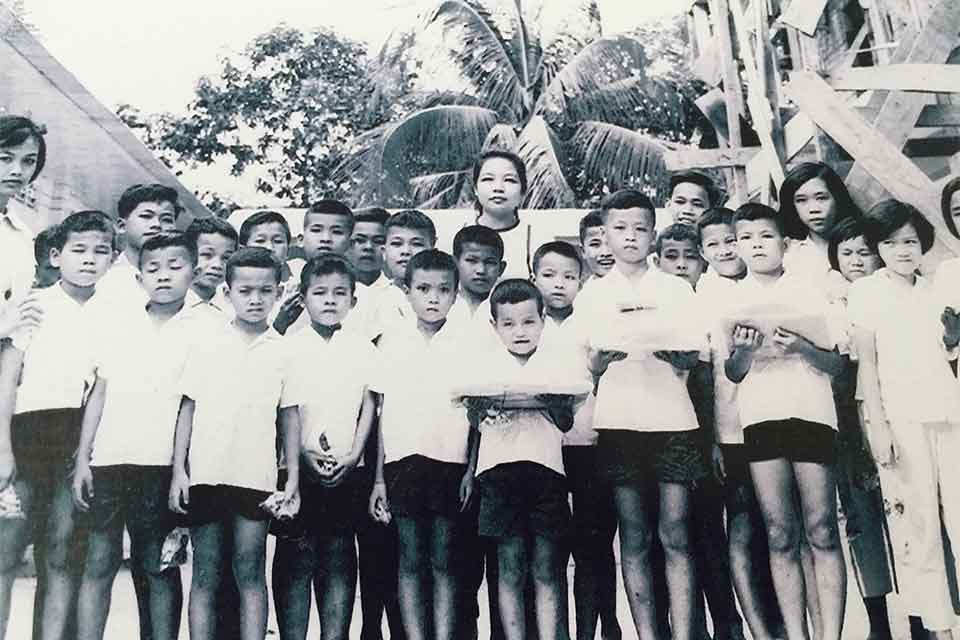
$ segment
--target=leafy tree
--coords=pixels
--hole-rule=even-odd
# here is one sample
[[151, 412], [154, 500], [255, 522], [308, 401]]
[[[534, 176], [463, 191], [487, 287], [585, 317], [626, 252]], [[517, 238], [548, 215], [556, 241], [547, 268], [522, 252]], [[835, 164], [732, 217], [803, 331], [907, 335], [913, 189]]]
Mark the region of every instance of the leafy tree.
[[[337, 172], [338, 179], [352, 183], [358, 200], [396, 206], [415, 204], [435, 208], [461, 205], [472, 199], [471, 168], [482, 149], [500, 147], [515, 149], [527, 164], [530, 185], [526, 206], [536, 208], [575, 206], [604, 191], [631, 185], [656, 194], [664, 173], [661, 140], [689, 142], [698, 122], [691, 101], [699, 89], [680, 80], [683, 44], [675, 27], [656, 37], [675, 58], [653, 66], [638, 36], [602, 37], [596, 1], [561, 2], [557, 0], [523, 3], [519, 0], [441, 0], [426, 18], [425, 26], [418, 36], [421, 43], [432, 37], [442, 42], [430, 60], [443, 59], [457, 71], [457, 81], [418, 98], [421, 108], [359, 136], [350, 156]], [[388, 67], [411, 50], [409, 40], [401, 46], [381, 53], [379, 63]]]

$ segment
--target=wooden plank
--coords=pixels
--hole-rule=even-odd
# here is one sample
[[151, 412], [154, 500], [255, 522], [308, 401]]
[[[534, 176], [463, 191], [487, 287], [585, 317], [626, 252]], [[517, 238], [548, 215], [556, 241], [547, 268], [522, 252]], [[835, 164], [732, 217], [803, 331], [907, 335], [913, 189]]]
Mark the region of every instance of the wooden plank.
[[[727, 144], [720, 144], [736, 149], [742, 147], [742, 134], [740, 117], [744, 110], [742, 98], [742, 83], [733, 51], [733, 45], [730, 27], [730, 16], [728, 0], [710, 0], [710, 10], [713, 17], [713, 23], [718, 56], [723, 62], [721, 69], [725, 103]], [[734, 167], [732, 171], [732, 187], [728, 203], [734, 207], [746, 202], [748, 194], [747, 174], [744, 168]]]
[[825, 8], [830, 0], [792, 0], [787, 8], [779, 18], [779, 22], [791, 26], [808, 35], [813, 36]]
[[[960, 127], [960, 105], [946, 104], [929, 104], [924, 106], [916, 123], [916, 127], [925, 128]], [[873, 109], [868, 106], [866, 107], [859, 107], [855, 109], [868, 121], [872, 122], [879, 113], [879, 109]]]
[[870, 31], [870, 27], [868, 23], [863, 23], [854, 40], [851, 44], [841, 66], [846, 69], [846, 68], [852, 68], [855, 61], [866, 38]]
[[[839, 94], [832, 90], [822, 78], [811, 72], [793, 73], [788, 89], [793, 100], [820, 127], [843, 147], [856, 160], [856, 166], [884, 185], [894, 197], [912, 204], [924, 212], [937, 229], [939, 240], [944, 243], [956, 254], [960, 248], [960, 242], [950, 235], [939, 215], [939, 197], [931, 180], [895, 146], [861, 116], [847, 105]], [[865, 199], [862, 192], [851, 190], [851, 195], [864, 210], [874, 203], [875, 199]]]
[[887, 66], [859, 67], [839, 69], [831, 73], [828, 82], [835, 90], [885, 90], [933, 93], [960, 93], [960, 65], [932, 64], [892, 64]]
[[712, 149], [685, 149], [664, 152], [663, 157], [667, 169], [671, 171], [678, 171], [697, 168], [745, 167], [748, 162], [760, 151], [760, 147], [742, 147], [740, 148]]

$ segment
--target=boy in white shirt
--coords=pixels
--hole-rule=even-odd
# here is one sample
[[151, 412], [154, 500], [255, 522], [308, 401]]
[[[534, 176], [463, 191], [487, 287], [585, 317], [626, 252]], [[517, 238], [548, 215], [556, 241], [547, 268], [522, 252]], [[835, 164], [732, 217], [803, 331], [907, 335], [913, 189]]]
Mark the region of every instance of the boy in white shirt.
[[[340, 638], [348, 635], [356, 590], [357, 555], [354, 542], [358, 518], [365, 516], [372, 474], [363, 464], [363, 452], [375, 417], [376, 403], [369, 387], [379, 363], [376, 350], [367, 337], [342, 325], [355, 304], [355, 276], [345, 258], [326, 253], [308, 261], [301, 272], [300, 291], [310, 325], [286, 337], [288, 382], [284, 391], [284, 402], [298, 405], [301, 424], [301, 513], [290, 523], [274, 530], [278, 537], [273, 568], [274, 601], [282, 637], [305, 638], [309, 620], [311, 585], [314, 583], [323, 634]], [[297, 470], [287, 457], [288, 474]]]
[[397, 522], [399, 533], [399, 601], [407, 638], [428, 637], [451, 640], [455, 637], [457, 598], [459, 594], [458, 565], [463, 552], [462, 516], [473, 491], [474, 467], [468, 465], [469, 439], [478, 435], [471, 430], [464, 411], [452, 404], [452, 394], [463, 355], [462, 336], [446, 317], [457, 296], [457, 266], [450, 254], [428, 249], [412, 257], [407, 267], [408, 300], [417, 316], [416, 325], [396, 325], [386, 330], [378, 342], [382, 365], [379, 378], [372, 388], [383, 396], [380, 423], [381, 454], [377, 463], [376, 483], [370, 498], [370, 513], [376, 519], [383, 519], [377, 510], [389, 502], [389, 510]]
[[580, 248], [590, 275], [585, 274], [585, 282], [601, 278], [611, 270], [615, 263], [615, 258], [606, 241], [604, 229], [604, 212], [601, 208], [589, 212], [580, 220], [579, 229]]
[[349, 259], [357, 275], [357, 287], [370, 287], [387, 278], [383, 275], [384, 259], [383, 253], [386, 241], [386, 222], [390, 215], [385, 209], [378, 207], [365, 208], [354, 212], [354, 227], [351, 236], [351, 245], [349, 253]]
[[74, 574], [68, 560], [73, 542], [74, 521], [68, 476], [79, 439], [83, 401], [93, 374], [92, 354], [93, 330], [88, 306], [98, 282], [108, 270], [113, 257], [114, 225], [108, 216], [95, 210], [71, 214], [58, 227], [51, 251], [51, 263], [61, 269], [61, 283], [38, 292], [35, 297], [44, 317], [38, 327], [16, 331], [0, 352], [0, 491], [13, 487], [26, 519], [0, 519], [0, 636], [4, 635], [9, 615], [10, 597], [16, 570], [35, 523], [39, 522], [37, 545], [43, 548], [44, 576], [41, 631], [45, 637], [62, 637], [67, 624], [75, 587]]
[[300, 422], [296, 402], [291, 402], [284, 391], [290, 380], [285, 370], [288, 354], [279, 334], [268, 325], [267, 318], [278, 297], [282, 265], [267, 249], [250, 247], [233, 254], [226, 266], [227, 295], [236, 315], [230, 323], [202, 332], [187, 359], [178, 385], [181, 397], [175, 432], [173, 471], [168, 504], [174, 512], [189, 515], [193, 548], [193, 566], [189, 610], [190, 637], [208, 640], [214, 638], [217, 614], [216, 601], [224, 564], [230, 562], [240, 595], [240, 632], [243, 639], [261, 638], [266, 634], [267, 602], [265, 571], [266, 541], [270, 514], [262, 504], [278, 488], [277, 441], [278, 421], [289, 475], [282, 490], [282, 505], [295, 513], [299, 500]]
[[143, 309], [102, 318], [96, 329], [100, 334], [94, 345], [96, 377], [85, 408], [73, 482], [73, 498], [90, 536], [78, 601], [78, 636], [85, 638], [102, 638], [108, 614], [112, 585], [121, 561], [123, 527], [128, 526], [132, 544], [131, 556], [145, 576], [151, 613], [152, 637], [157, 640], [177, 638], [180, 622], [182, 593], [179, 568], [160, 570], [160, 553], [166, 535], [176, 524], [166, 504], [172, 472], [173, 439], [180, 399], [176, 386], [192, 339], [204, 318], [184, 305], [193, 278], [196, 256], [192, 240], [178, 231], [151, 236], [140, 250], [140, 278], [149, 300]]
[[467, 325], [494, 342], [494, 334], [489, 325], [489, 298], [492, 290], [507, 266], [503, 259], [503, 242], [498, 232], [481, 225], [472, 225], [461, 228], [456, 234], [453, 241], [453, 256], [457, 262], [459, 277], [459, 288], [457, 302], [451, 310], [451, 318], [460, 325]]
[[188, 307], [203, 303], [221, 312], [225, 311], [228, 305], [225, 294], [225, 267], [228, 260], [238, 249], [239, 239], [237, 231], [231, 224], [220, 218], [211, 216], [194, 219], [184, 232], [195, 248], [197, 256], [197, 261], [193, 282], [186, 297], [186, 303]]
[[[839, 640], [846, 593], [846, 576], [838, 529], [834, 470], [837, 454], [837, 419], [830, 378], [843, 370], [843, 360], [838, 351], [820, 348], [806, 338], [780, 326], [769, 336], [747, 324], [733, 328], [725, 368], [726, 376], [738, 386], [738, 406], [753, 483], [766, 524], [772, 574], [788, 637], [803, 637], [806, 633], [804, 582], [799, 547], [802, 526], [813, 552], [817, 583], [805, 588], [816, 588], [819, 595], [824, 639]], [[829, 327], [830, 313], [826, 296], [798, 275], [784, 272], [783, 264], [786, 242], [777, 212], [764, 205], [749, 203], [737, 209], [734, 221], [740, 255], [748, 266], [748, 274], [733, 290], [738, 309], [765, 305], [792, 306], [807, 314], [821, 314]], [[776, 357], [755, 360], [755, 353], [763, 342], [770, 342], [776, 348]], [[798, 491], [804, 514], [796, 513], [794, 494]]]

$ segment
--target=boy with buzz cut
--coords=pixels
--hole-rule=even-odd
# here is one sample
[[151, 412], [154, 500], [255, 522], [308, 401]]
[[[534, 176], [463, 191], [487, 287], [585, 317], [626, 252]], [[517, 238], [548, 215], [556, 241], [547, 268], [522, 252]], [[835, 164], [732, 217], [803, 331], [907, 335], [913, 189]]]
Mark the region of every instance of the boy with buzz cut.
[[[287, 338], [289, 379], [284, 390], [285, 403], [298, 405], [302, 425], [300, 469], [301, 512], [288, 524], [276, 529], [277, 541], [273, 569], [274, 599], [281, 638], [306, 638], [313, 584], [324, 637], [348, 638], [356, 590], [357, 556], [354, 540], [358, 516], [365, 514], [371, 485], [371, 471], [363, 465], [363, 451], [375, 417], [377, 403], [369, 387], [380, 362], [375, 348], [367, 337], [342, 326], [355, 304], [355, 275], [345, 258], [325, 253], [308, 261], [301, 273], [300, 289], [310, 324]], [[337, 373], [332, 376], [316, 376], [318, 361]], [[288, 474], [297, 472], [287, 457]]]
[[38, 306], [43, 310], [43, 321], [36, 328], [17, 330], [0, 350], [0, 491], [8, 492], [6, 503], [18, 503], [24, 518], [0, 518], [0, 638], [5, 633], [10, 611], [10, 599], [16, 571], [33, 530], [37, 535], [36, 543], [46, 564], [38, 573], [42, 576], [41, 637], [62, 637], [68, 624], [75, 587], [75, 574], [69, 560], [74, 542], [74, 522], [69, 477], [79, 439], [83, 400], [93, 373], [94, 315], [90, 303], [99, 280], [105, 275], [113, 258], [114, 222], [100, 211], [84, 211], [69, 215], [57, 228], [50, 252], [50, 263], [61, 270], [60, 283], [35, 293]]
[[[616, 260], [615, 267], [580, 296], [579, 307], [590, 310], [591, 369], [598, 383], [594, 424], [599, 433], [597, 454], [602, 475], [613, 487], [620, 531], [622, 568], [631, 611], [640, 637], [657, 637], [658, 630], [653, 593], [650, 516], [656, 512], [652, 491], [659, 493], [658, 531], [665, 553], [671, 624], [674, 637], [691, 638], [694, 612], [695, 574], [689, 534], [691, 490], [706, 472], [696, 434], [699, 425], [686, 386], [688, 372], [697, 365], [702, 347], [695, 350], [623, 353], [602, 338], [605, 327], [623, 325], [623, 313], [652, 308], [672, 318], [695, 318], [694, 295], [689, 283], [650, 267], [647, 258], [656, 241], [655, 210], [649, 198], [638, 191], [626, 190], [611, 194], [605, 201], [606, 212], [605, 233]], [[695, 327], [681, 328], [691, 344], [700, 344], [705, 336]]]
[[657, 237], [654, 263], [665, 273], [683, 278], [696, 290], [698, 282], [706, 267], [706, 264], [701, 254], [698, 232], [696, 228], [686, 224], [672, 224], [665, 228]]
[[714, 181], [706, 174], [693, 170], [688, 170], [675, 173], [671, 176], [669, 183], [669, 197], [666, 204], [667, 210], [672, 214], [674, 223], [696, 226], [700, 218], [707, 210], [716, 205], [719, 198]]
[[458, 275], [455, 260], [446, 253], [430, 249], [413, 256], [407, 266], [406, 285], [408, 298], [417, 322], [389, 327], [377, 342], [383, 365], [372, 388], [382, 396], [376, 481], [368, 503], [372, 518], [382, 521], [387, 504], [399, 530], [399, 601], [407, 638], [455, 639], [460, 584], [458, 569], [462, 554], [464, 512], [473, 493], [474, 467], [468, 463], [470, 428], [464, 411], [450, 404], [462, 355], [462, 336], [446, 317], [457, 296]]
[[238, 248], [239, 239], [238, 234], [234, 227], [223, 219], [212, 216], [194, 219], [185, 231], [186, 237], [194, 248], [197, 258], [193, 281], [186, 297], [187, 307], [207, 305], [223, 313], [228, 305], [224, 291], [225, 281], [225, 267], [228, 260]]
[[181, 614], [182, 590], [179, 568], [161, 569], [160, 556], [165, 536], [177, 525], [166, 504], [172, 474], [173, 438], [180, 398], [175, 387], [194, 337], [207, 317], [196, 313], [185, 303], [196, 265], [195, 241], [179, 231], [151, 236], [140, 251], [140, 280], [150, 300], [141, 308], [118, 314], [99, 324], [94, 349], [96, 376], [85, 406], [73, 484], [73, 499], [89, 537], [76, 614], [79, 638], [103, 638], [112, 587], [122, 556], [122, 532], [126, 525], [132, 542], [131, 557], [146, 578], [146, 595], [149, 602], [151, 635], [154, 640], [177, 638]]
[[[616, 529], [616, 514], [611, 487], [602, 481], [598, 474], [596, 455], [597, 432], [592, 428], [595, 397], [591, 394], [575, 414], [573, 428], [563, 435], [563, 463], [572, 500], [573, 532], [571, 547], [575, 563], [574, 594], [576, 621], [576, 637], [580, 640], [594, 639], [599, 618], [602, 627], [601, 638], [619, 638], [622, 634], [616, 615], [616, 570], [612, 544]], [[584, 371], [588, 369], [589, 330], [581, 321], [587, 314], [574, 312], [574, 303], [580, 290], [583, 263], [576, 248], [567, 242], [553, 241], [539, 247], [533, 257], [533, 281], [546, 303], [544, 339], [549, 344], [559, 343], [580, 357]]]
[[383, 276], [383, 253], [386, 240], [386, 222], [390, 215], [385, 209], [378, 207], [372, 207], [355, 211], [353, 232], [351, 236], [351, 249], [349, 253], [351, 262], [357, 275], [358, 287], [370, 287], [381, 281], [386, 280]]
[[290, 283], [292, 279], [295, 285], [298, 274], [292, 273], [288, 260], [292, 237], [288, 221], [282, 214], [274, 211], [265, 210], [256, 212], [247, 218], [241, 225], [238, 236], [240, 247], [260, 247], [268, 249], [280, 263], [282, 267], [281, 278], [281, 300], [284, 293], [283, 288], [291, 288]]
[[461, 228], [455, 235], [453, 242], [453, 255], [457, 263], [459, 276], [459, 290], [458, 301], [451, 310], [451, 319], [458, 324], [470, 324], [484, 336], [493, 337], [486, 319], [489, 315], [489, 297], [491, 292], [507, 266], [503, 259], [504, 244], [500, 234], [488, 227], [477, 225], [472, 225]]
[[580, 248], [588, 267], [590, 281], [603, 277], [614, 267], [615, 259], [606, 240], [604, 230], [604, 218], [602, 209], [597, 209], [589, 212], [580, 220], [579, 229]]

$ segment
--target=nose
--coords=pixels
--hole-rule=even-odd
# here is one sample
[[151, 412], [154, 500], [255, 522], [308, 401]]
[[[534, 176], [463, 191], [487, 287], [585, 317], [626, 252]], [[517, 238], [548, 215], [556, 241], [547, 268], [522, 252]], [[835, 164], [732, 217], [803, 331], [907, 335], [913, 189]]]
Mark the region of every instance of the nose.
[[676, 267], [677, 271], [681, 272], [685, 272], [689, 269], [687, 269], [687, 265], [685, 261], [682, 261], [678, 263]]

